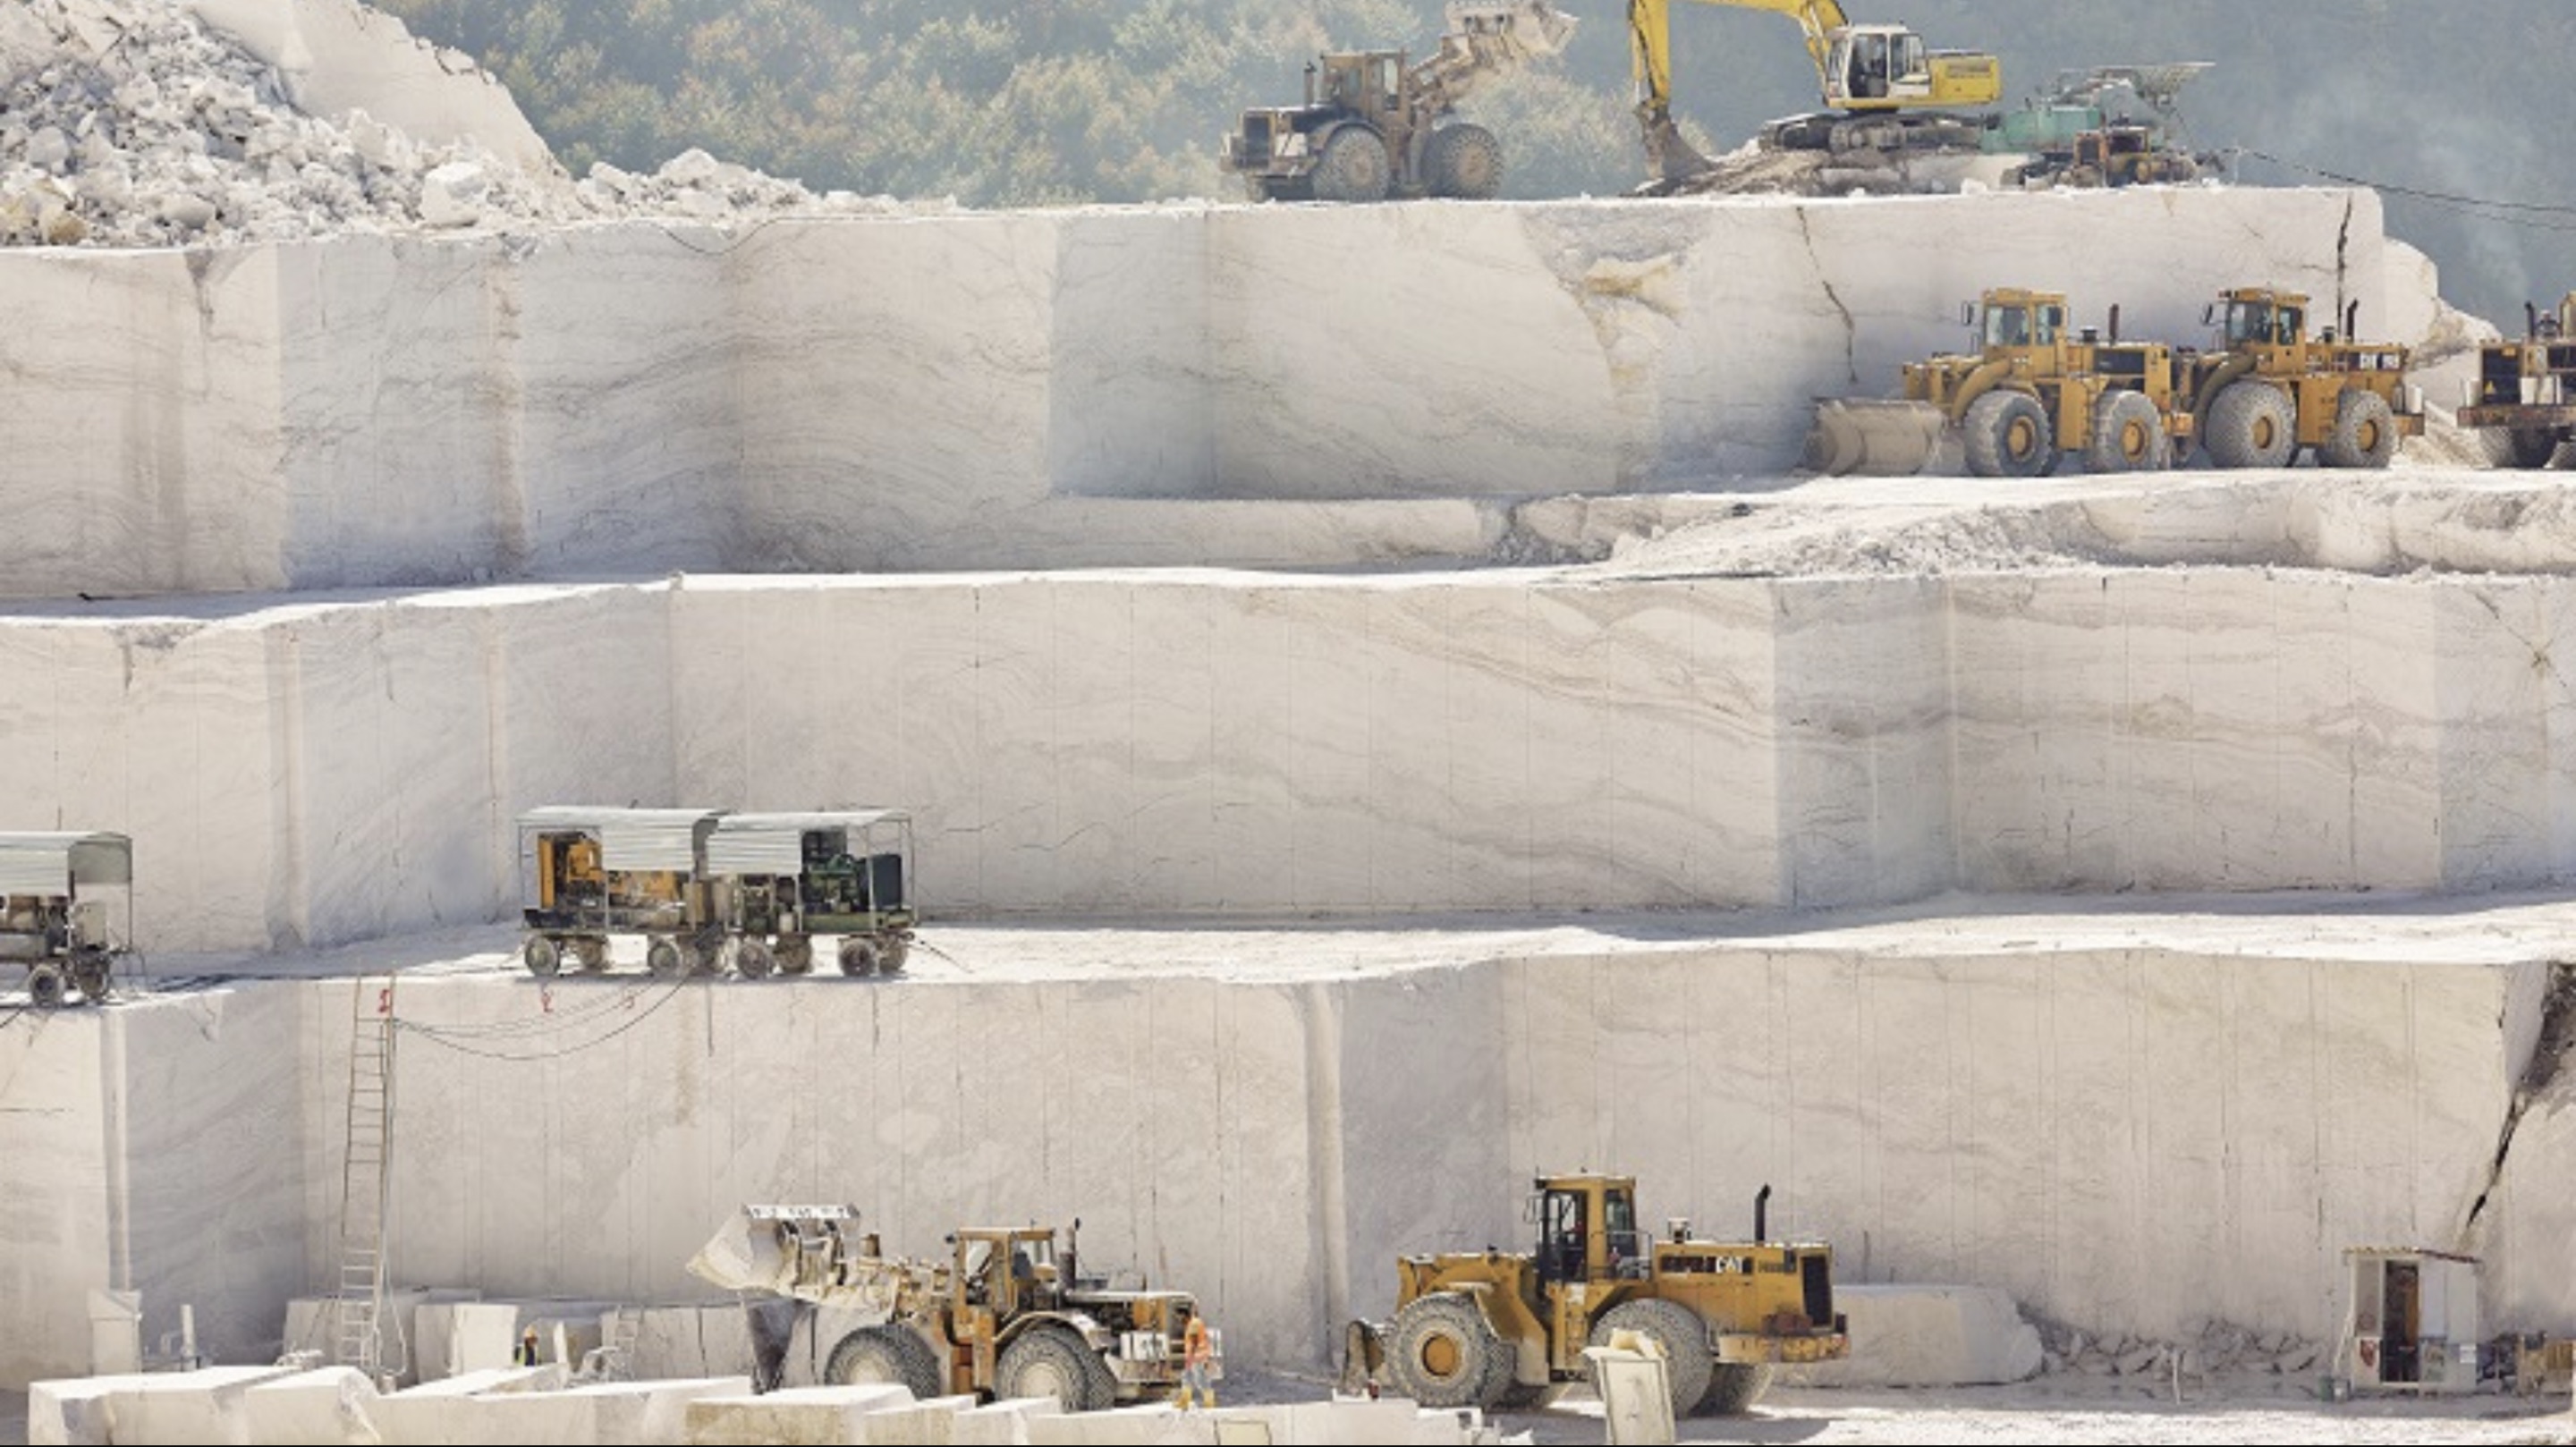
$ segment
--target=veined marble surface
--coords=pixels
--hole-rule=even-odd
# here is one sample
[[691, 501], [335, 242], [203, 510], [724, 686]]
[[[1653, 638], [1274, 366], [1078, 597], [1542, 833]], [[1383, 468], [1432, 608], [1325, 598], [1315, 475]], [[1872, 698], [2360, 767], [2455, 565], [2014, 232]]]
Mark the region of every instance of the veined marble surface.
[[[2225, 285], [2267, 283], [2362, 301], [2365, 318], [2429, 315], [2431, 277], [2384, 240], [2378, 198], [2364, 190], [2189, 187], [1859, 200], [1689, 199], [1290, 208], [1207, 205], [778, 220], [745, 230], [630, 223], [501, 235], [371, 237], [185, 253], [12, 251], [0, 257], [13, 405], [0, 420], [0, 511], [42, 523], [0, 536], [0, 596], [39, 597], [450, 583], [647, 569], [918, 570], [1080, 563], [1339, 563], [1481, 552], [1460, 501], [1778, 485], [1799, 456], [1815, 395], [1886, 395], [1904, 359], [1963, 345], [1957, 305], [1993, 284], [2065, 288], [2088, 323], [2120, 304], [2125, 335], [2201, 341], [2200, 306]], [[1097, 504], [1116, 499], [1297, 501], [1305, 512], [1242, 511], [1178, 537]], [[1357, 499], [1451, 508], [1450, 526], [1418, 534], [1310, 505]]]
[[20, 800], [7, 828], [113, 828], [137, 840], [136, 937], [155, 952], [240, 951], [344, 942], [511, 917], [520, 897], [515, 816], [530, 806], [591, 801], [773, 810], [900, 804], [917, 814], [921, 904], [955, 916], [1236, 915], [1853, 905], [1969, 890], [2497, 889], [2546, 885], [2576, 869], [2576, 760], [2563, 744], [2570, 687], [2550, 662], [2574, 596], [2565, 578], [2374, 578], [2286, 571], [2079, 569], [1940, 577], [1654, 578], [1575, 570], [1324, 577], [1203, 572], [806, 578], [688, 577], [651, 585], [533, 586], [326, 600], [195, 616], [21, 617], [0, 623], [0, 798]]

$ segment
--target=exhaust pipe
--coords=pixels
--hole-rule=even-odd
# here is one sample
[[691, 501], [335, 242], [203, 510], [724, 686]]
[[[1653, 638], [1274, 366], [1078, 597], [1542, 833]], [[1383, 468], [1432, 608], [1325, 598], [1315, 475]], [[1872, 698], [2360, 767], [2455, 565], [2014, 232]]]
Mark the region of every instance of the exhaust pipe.
[[1771, 1185], [1767, 1183], [1759, 1189], [1755, 1198], [1753, 1236], [1756, 1243], [1768, 1242], [1767, 1223], [1767, 1203], [1772, 1191]]
[[2536, 340], [2538, 336], [2538, 322], [2536, 305], [2529, 301], [2525, 302], [2527, 331], [2526, 336], [2527, 340]]
[[2108, 314], [2108, 335], [2110, 343], [2117, 344], [2120, 338], [2121, 307], [2115, 303], [2110, 308]]
[[2348, 341], [2357, 338], [2357, 320], [2360, 302], [2357, 298], [2348, 305], [2345, 315], [2344, 335]]

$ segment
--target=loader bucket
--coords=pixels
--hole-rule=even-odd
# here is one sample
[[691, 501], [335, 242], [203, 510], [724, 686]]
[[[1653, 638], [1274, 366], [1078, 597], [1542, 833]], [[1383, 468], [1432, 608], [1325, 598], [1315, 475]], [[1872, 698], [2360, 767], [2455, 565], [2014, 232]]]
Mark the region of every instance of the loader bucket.
[[1506, 41], [1516, 58], [1525, 61], [1560, 54], [1570, 40], [1576, 25], [1576, 18], [1556, 9], [1550, 0], [1453, 0], [1443, 12], [1449, 34], [1492, 37]]
[[1853, 474], [1906, 475], [1922, 471], [1935, 457], [1946, 430], [1946, 419], [1939, 409], [1925, 403], [1831, 399], [1819, 402], [1813, 427], [1807, 440], [1805, 466], [1815, 473], [1832, 476]]
[[794, 1269], [781, 1245], [775, 1222], [753, 1220], [748, 1213], [737, 1210], [686, 1265], [691, 1274], [721, 1289], [739, 1291], [774, 1290], [794, 1278]]

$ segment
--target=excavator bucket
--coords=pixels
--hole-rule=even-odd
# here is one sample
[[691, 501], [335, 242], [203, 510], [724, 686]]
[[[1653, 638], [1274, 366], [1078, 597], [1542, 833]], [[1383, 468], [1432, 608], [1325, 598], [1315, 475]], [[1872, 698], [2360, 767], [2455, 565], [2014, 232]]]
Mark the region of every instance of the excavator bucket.
[[1922, 471], [1936, 456], [1946, 431], [1946, 421], [1939, 408], [1917, 402], [1831, 399], [1820, 401], [1806, 447], [1805, 466], [1821, 475], [1907, 475]]

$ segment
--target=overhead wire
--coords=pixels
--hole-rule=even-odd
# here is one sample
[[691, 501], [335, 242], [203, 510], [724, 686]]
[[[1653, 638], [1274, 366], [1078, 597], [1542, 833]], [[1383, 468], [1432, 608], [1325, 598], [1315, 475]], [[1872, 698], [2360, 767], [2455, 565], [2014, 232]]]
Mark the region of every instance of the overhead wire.
[[2534, 229], [2559, 232], [2576, 231], [2576, 205], [2499, 200], [2380, 181], [2306, 163], [2247, 147], [2230, 147], [2225, 154], [2270, 164], [2339, 184], [2367, 188], [2387, 196], [2395, 196], [2450, 209], [2484, 220]]
[[[559, 1046], [527, 1050], [488, 1049], [465, 1041], [515, 1035], [524, 1037], [531, 1032], [515, 1029], [516, 1021], [496, 1026], [437, 1026], [396, 1019], [393, 1028], [458, 1053], [489, 1060], [518, 1063], [560, 1059], [606, 1044], [648, 1020], [693, 982], [684, 977], [673, 981], [649, 1005], [613, 1028], [591, 1038]], [[614, 998], [570, 1021], [574, 1024], [584, 1023], [590, 1018], [625, 1005], [650, 987], [638, 986], [621, 992]], [[565, 1026], [561, 1023], [543, 1026], [551, 1033], [559, 1033]], [[540, 1017], [540, 1022], [561, 1017]]]

